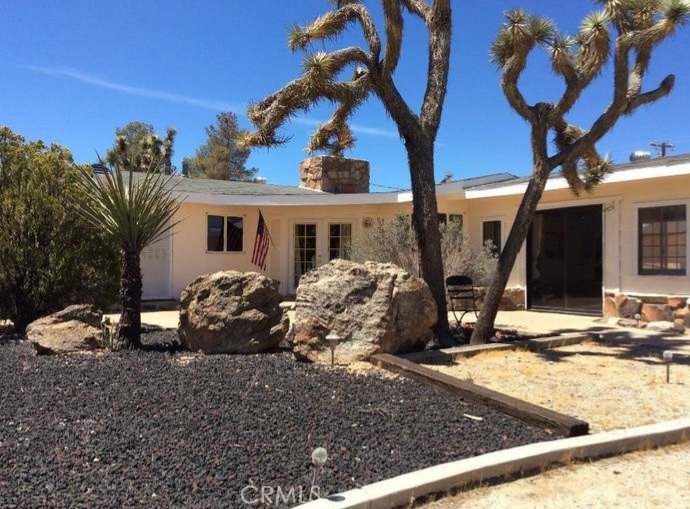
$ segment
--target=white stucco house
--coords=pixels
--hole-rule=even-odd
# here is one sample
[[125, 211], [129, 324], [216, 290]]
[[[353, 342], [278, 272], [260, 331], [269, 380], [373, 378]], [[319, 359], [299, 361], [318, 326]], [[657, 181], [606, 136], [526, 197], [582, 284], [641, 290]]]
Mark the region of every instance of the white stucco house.
[[[669, 297], [690, 296], [688, 209], [690, 205], [690, 154], [620, 164], [593, 193], [575, 197], [562, 177], [555, 173], [548, 183], [534, 225], [511, 276], [509, 286], [519, 307], [599, 315], [615, 313], [614, 295], [629, 295], [653, 304], [664, 304]], [[412, 192], [369, 193], [369, 170], [367, 162], [320, 157], [304, 161], [300, 168], [300, 188], [257, 183], [176, 178], [176, 191], [185, 200], [179, 212], [180, 223], [173, 234], [147, 249], [142, 258], [145, 300], [177, 299], [187, 284], [200, 274], [221, 270], [260, 271], [251, 261], [260, 210], [265, 219], [272, 239], [264, 273], [280, 282], [282, 294], [294, 294], [301, 274], [342, 255], [344, 247], [375, 219], [411, 212]], [[441, 217], [461, 221], [475, 250], [489, 239], [500, 246], [508, 234], [528, 179], [501, 173], [444, 183], [436, 186]]]

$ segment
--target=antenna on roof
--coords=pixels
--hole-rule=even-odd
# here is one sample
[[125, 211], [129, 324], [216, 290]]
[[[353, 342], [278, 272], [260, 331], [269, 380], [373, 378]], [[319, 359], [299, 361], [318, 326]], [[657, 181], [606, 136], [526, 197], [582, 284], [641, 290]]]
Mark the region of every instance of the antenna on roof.
[[667, 156], [667, 151], [672, 149], [675, 148], [675, 145], [667, 142], [662, 142], [658, 143], [651, 143], [651, 146], [655, 148], [657, 151], [660, 157], [663, 157], [662, 158]]

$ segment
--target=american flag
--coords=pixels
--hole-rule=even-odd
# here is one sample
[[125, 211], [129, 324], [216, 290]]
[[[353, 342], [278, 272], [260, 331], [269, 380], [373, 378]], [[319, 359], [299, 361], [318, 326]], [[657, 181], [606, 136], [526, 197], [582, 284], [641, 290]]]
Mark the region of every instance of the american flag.
[[257, 266], [262, 270], [266, 270], [266, 259], [269, 249], [271, 241], [270, 234], [261, 211], [259, 211], [259, 218], [253, 253], [252, 259], [252, 263]]

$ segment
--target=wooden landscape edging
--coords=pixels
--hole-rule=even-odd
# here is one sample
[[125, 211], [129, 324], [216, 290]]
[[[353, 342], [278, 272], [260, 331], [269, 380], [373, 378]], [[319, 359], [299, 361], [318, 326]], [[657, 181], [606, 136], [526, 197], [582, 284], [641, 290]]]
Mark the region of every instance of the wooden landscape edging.
[[533, 425], [557, 432], [567, 437], [573, 437], [589, 434], [589, 423], [524, 401], [425, 367], [412, 361], [388, 354], [378, 354], [371, 357], [370, 361], [375, 365], [382, 368], [435, 387], [441, 388], [465, 399], [491, 407]]

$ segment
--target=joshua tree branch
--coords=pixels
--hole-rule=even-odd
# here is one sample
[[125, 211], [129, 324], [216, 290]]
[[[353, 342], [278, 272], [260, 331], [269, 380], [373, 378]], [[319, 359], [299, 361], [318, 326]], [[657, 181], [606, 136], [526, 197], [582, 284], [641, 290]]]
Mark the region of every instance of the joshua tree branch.
[[451, 13], [450, 0], [434, 0], [429, 22], [430, 34], [428, 80], [421, 112], [421, 118], [422, 126], [433, 140], [436, 136], [441, 118], [444, 100], [447, 91], [451, 46]]
[[334, 37], [341, 33], [349, 23], [358, 21], [362, 29], [371, 53], [373, 61], [377, 62], [380, 56], [381, 44], [379, 35], [373, 20], [366, 7], [358, 3], [349, 3], [318, 18], [310, 25], [305, 28], [296, 27], [291, 34], [289, 40], [290, 49], [305, 49], [311, 41]]
[[396, 68], [400, 58], [402, 42], [403, 21], [400, 0], [383, 0], [386, 35], [386, 48], [383, 61], [383, 73], [392, 73]]
[[637, 95], [631, 98], [625, 113], [630, 114], [641, 106], [654, 102], [670, 94], [672, 91], [675, 84], [675, 75], [668, 75], [662, 82], [659, 87], [651, 91]]
[[628, 103], [627, 95], [629, 74], [629, 53], [631, 49], [626, 37], [622, 36], [617, 40], [614, 68], [614, 96], [612, 102], [593, 124], [590, 130], [566, 148], [550, 158], [549, 165], [554, 168], [568, 161], [577, 160], [587, 148], [593, 146], [606, 134], [625, 111]]
[[527, 103], [519, 88], [518, 84], [519, 78], [525, 68], [527, 56], [524, 52], [519, 52], [510, 57], [504, 66], [502, 75], [501, 84], [504, 94], [512, 108], [524, 119], [531, 123], [535, 120], [533, 112]]
[[431, 13], [432, 7], [423, 0], [401, 0], [402, 4], [408, 9], [408, 11], [418, 16], [428, 24]]

